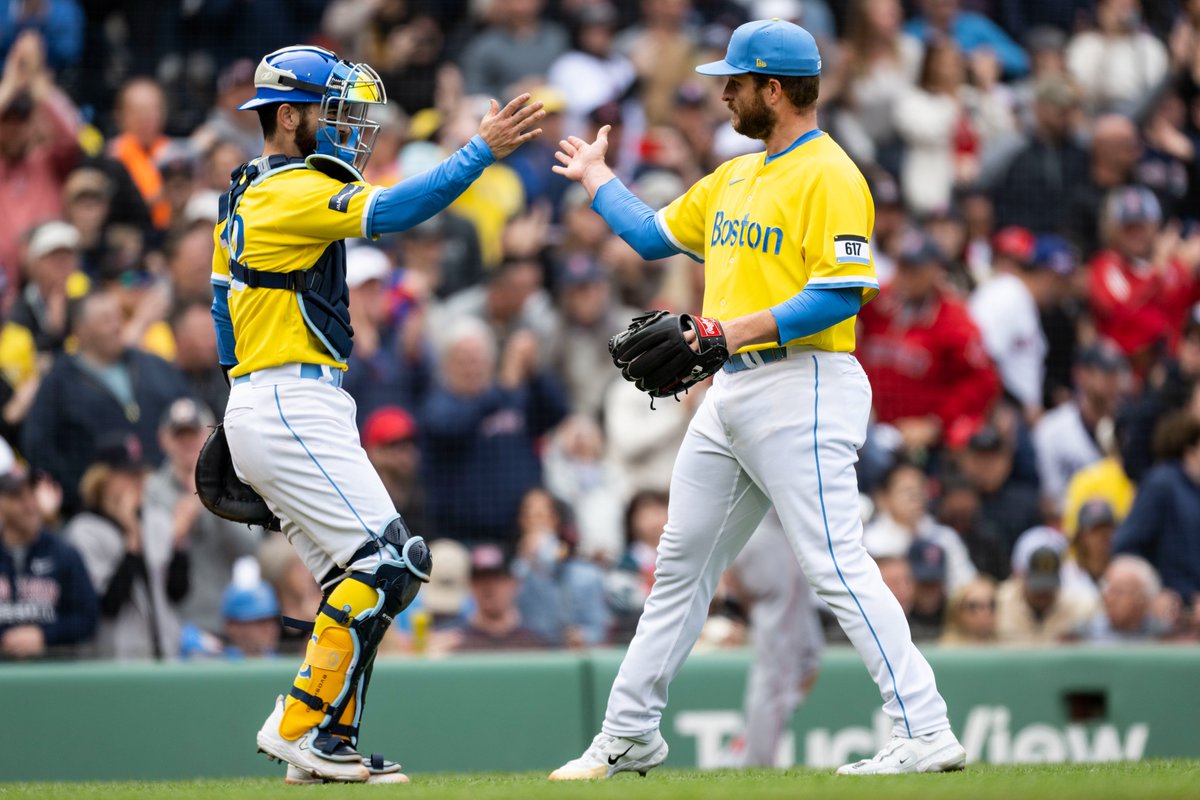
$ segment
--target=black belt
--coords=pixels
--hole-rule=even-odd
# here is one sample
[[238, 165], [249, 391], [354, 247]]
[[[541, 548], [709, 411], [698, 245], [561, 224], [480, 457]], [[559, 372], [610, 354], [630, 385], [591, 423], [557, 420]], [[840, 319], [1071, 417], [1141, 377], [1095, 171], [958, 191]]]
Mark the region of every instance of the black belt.
[[231, 276], [248, 287], [253, 288], [284, 289], [299, 292], [306, 291], [308, 270], [297, 270], [286, 272], [270, 272], [248, 268], [238, 262], [231, 260], [229, 266]]

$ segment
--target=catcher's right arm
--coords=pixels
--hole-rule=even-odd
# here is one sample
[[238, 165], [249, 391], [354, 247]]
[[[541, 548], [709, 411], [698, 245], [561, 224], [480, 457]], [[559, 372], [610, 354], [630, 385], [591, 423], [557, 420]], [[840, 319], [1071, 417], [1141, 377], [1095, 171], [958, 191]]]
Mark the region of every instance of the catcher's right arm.
[[[677, 315], [659, 310], [647, 312], [634, 318], [627, 329], [613, 336], [609, 343], [610, 354], [623, 376], [652, 397], [657, 398], [676, 395], [715, 373], [729, 357], [724, 331], [719, 320], [689, 314]], [[693, 349], [686, 336], [687, 331], [694, 331], [697, 348]]]
[[222, 518], [251, 525], [258, 525], [274, 530], [279, 530], [279, 521], [269, 509], [264, 499], [251, 487], [238, 478], [234, 469], [226, 435], [222, 424], [218, 424], [202, 448], [195, 468], [195, 482], [197, 494], [205, 508]]

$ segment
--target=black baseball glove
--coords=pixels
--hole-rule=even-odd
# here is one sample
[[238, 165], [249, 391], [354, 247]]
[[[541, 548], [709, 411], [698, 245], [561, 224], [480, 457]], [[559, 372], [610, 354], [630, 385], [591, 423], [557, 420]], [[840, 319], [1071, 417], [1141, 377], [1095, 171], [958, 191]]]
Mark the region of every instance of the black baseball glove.
[[205, 508], [222, 518], [251, 525], [258, 525], [274, 530], [279, 530], [279, 521], [269, 509], [264, 499], [251, 487], [238, 478], [234, 469], [223, 425], [218, 424], [202, 447], [195, 469], [195, 482], [197, 494]]
[[[718, 320], [685, 314], [677, 315], [660, 310], [647, 312], [634, 318], [627, 329], [613, 336], [609, 343], [610, 355], [624, 377], [653, 398], [672, 396], [707, 378], [719, 370], [729, 356], [723, 328]], [[693, 350], [685, 338], [685, 331], [695, 331], [699, 351]]]

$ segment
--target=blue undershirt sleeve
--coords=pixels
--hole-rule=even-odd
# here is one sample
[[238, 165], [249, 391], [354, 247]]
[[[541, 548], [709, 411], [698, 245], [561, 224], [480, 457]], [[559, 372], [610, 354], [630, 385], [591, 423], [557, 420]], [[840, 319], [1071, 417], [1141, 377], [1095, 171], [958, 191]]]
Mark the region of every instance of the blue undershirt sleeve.
[[235, 339], [228, 304], [228, 283], [212, 281], [214, 297], [211, 310], [217, 339], [218, 359], [221, 366], [228, 368], [236, 366], [238, 362], [235, 353]]
[[597, 190], [591, 208], [604, 219], [607, 224], [645, 260], [656, 260], [668, 257], [680, 252], [670, 244], [659, 229], [655, 219], [656, 212], [638, 198], [618, 179], [614, 178], [604, 184]]
[[367, 211], [368, 219], [365, 232], [370, 236], [407, 230], [446, 208], [480, 176], [482, 172], [496, 160], [492, 152], [481, 136], [475, 135], [468, 143], [435, 167], [379, 191]]
[[775, 318], [779, 333], [778, 343], [782, 344], [817, 333], [855, 315], [861, 307], [862, 287], [830, 288], [814, 288], [806, 287], [794, 296], [770, 309]]

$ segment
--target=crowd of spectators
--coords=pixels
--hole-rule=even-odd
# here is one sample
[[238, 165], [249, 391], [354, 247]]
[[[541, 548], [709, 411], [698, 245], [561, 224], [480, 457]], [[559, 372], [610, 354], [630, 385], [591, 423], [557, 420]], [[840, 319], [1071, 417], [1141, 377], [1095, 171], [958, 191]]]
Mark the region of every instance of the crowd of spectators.
[[[0, 6], [0, 658], [88, 655], [113, 658], [248, 657], [301, 648], [305, 639], [278, 626], [278, 615], [311, 619], [321, 592], [279, 535], [222, 522], [200, 508], [191, 478], [200, 443], [228, 399], [209, 315], [213, 222], [230, 172], [262, 148], [256, 115], [235, 110], [252, 92], [256, 59], [282, 45], [311, 41], [378, 68], [390, 99], [366, 179], [389, 184], [429, 167], [469, 139], [488, 100], [528, 91], [546, 107], [545, 135], [490, 169], [446, 211], [403, 234], [354, 245], [347, 257], [356, 346], [344, 388], [356, 399], [362, 443], [408, 525], [434, 543], [435, 579], [397, 622], [384, 649], [416, 652], [619, 644], [630, 639], [651, 584], [675, 452], [704, 389], [652, 406], [608, 364], [607, 338], [645, 307], [698, 312], [704, 273], [684, 256], [644, 264], [590, 209], [585, 192], [551, 172], [557, 140], [611, 125], [611, 165], [651, 206], [662, 207], [721, 161], [762, 148], [731, 130], [719, 82], [694, 75], [692, 65], [721, 56], [733, 27], [750, 18], [783, 17], [807, 26], [823, 49], [819, 122], [863, 169], [877, 205], [872, 248], [883, 293], [859, 315], [857, 354], [874, 385], [874, 419], [859, 465], [866, 544], [923, 642], [962, 644], [1200, 640], [1200, 1], [1177, 0], [244, 0], [237, 2], [18, 0]], [[736, 641], [748, 611], [730, 590], [714, 604], [714, 642]]]

